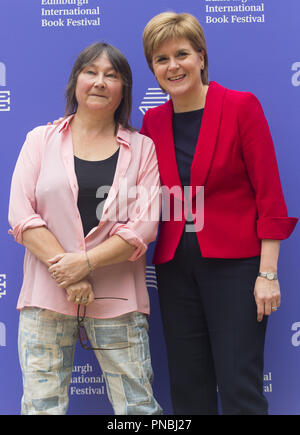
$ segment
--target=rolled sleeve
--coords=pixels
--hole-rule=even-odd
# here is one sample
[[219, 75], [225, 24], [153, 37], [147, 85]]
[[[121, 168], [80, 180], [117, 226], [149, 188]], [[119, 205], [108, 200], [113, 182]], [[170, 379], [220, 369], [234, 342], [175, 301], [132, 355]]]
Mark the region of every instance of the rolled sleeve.
[[13, 235], [13, 236], [18, 243], [22, 244], [23, 240], [23, 232], [28, 229], [30, 228], [34, 228], [38, 227], [47, 226], [45, 220], [41, 219], [40, 215], [35, 214], [35, 215], [30, 216], [22, 222], [21, 222], [8, 231], [9, 234]]
[[138, 176], [136, 189], [136, 200], [132, 201], [128, 209], [128, 219], [126, 223], [116, 223], [110, 232], [110, 236], [117, 234], [129, 243], [137, 248], [129, 259], [130, 261], [134, 261], [145, 254], [149, 243], [156, 239], [161, 208], [161, 201], [159, 175], [156, 153], [153, 142], [149, 138], [143, 137], [144, 149], [142, 155], [142, 159]]
[[288, 217], [287, 209], [283, 195], [275, 151], [269, 127], [262, 108], [257, 98], [252, 93], [246, 93], [244, 102], [239, 112], [239, 126], [244, 159], [250, 180], [255, 193], [256, 203], [258, 212], [257, 223], [257, 234], [259, 239], [271, 239], [282, 240], [288, 238], [292, 232], [298, 220], [297, 218]]
[[132, 246], [137, 247], [132, 255], [128, 260], [130, 261], [134, 261], [136, 260], [146, 252], [147, 248], [147, 243], [146, 245], [140, 235], [136, 233], [133, 229], [127, 226], [128, 225], [116, 224], [110, 234], [110, 236], [117, 235], [121, 237]]
[[257, 224], [257, 230], [259, 239], [266, 239], [283, 240], [288, 238], [292, 233], [298, 221], [298, 218], [288, 217], [272, 217], [270, 218], [264, 218], [258, 219]]
[[11, 184], [8, 218], [11, 228], [8, 232], [12, 235], [18, 243], [22, 244], [23, 240], [23, 233], [26, 229], [38, 227], [47, 225], [40, 215], [36, 213], [36, 209], [35, 190], [40, 168], [41, 161], [40, 144], [42, 140], [38, 128], [29, 132], [19, 155], [14, 171]]

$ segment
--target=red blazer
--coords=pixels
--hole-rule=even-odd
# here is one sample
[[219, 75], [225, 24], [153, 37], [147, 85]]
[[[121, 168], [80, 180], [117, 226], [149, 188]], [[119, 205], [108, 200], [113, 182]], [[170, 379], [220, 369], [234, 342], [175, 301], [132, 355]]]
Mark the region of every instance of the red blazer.
[[[214, 82], [210, 82], [200, 131], [191, 170], [191, 186], [204, 186], [204, 227], [196, 234], [203, 257], [220, 258], [243, 258], [259, 255], [261, 251], [261, 239], [286, 239], [292, 232], [299, 219], [287, 217], [287, 210], [282, 191], [273, 143], [267, 122], [260, 104], [256, 97], [250, 93], [229, 90]], [[141, 133], [151, 138], [155, 143], [162, 185], [169, 187], [181, 185], [176, 162], [172, 126], [173, 105], [171, 100], [165, 104], [147, 111], [144, 117]], [[170, 221], [161, 221], [158, 241], [156, 245], [153, 262], [157, 264], [169, 261], [173, 258], [185, 226], [185, 219], [177, 220], [171, 208]]]

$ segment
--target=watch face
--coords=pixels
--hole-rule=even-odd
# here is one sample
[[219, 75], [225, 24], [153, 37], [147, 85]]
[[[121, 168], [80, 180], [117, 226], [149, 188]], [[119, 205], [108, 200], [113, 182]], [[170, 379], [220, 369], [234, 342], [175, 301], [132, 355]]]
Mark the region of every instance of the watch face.
[[274, 279], [275, 275], [274, 273], [270, 272], [268, 273], [267, 274], [267, 279], [272, 280]]

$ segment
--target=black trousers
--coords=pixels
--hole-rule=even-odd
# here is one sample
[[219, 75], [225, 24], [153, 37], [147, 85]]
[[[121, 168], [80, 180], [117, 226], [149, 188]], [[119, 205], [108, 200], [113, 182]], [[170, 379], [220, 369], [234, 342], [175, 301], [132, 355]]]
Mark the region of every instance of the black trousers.
[[156, 266], [160, 304], [167, 349], [172, 399], [174, 414], [189, 415], [193, 414], [202, 415], [218, 414], [217, 388], [220, 394], [222, 413], [229, 415], [248, 414], [259, 415], [268, 414], [268, 405], [263, 393], [263, 372], [264, 346], [267, 321], [266, 316], [260, 324], [257, 320], [256, 306], [253, 293], [259, 266], [260, 257], [253, 257], [245, 259], [208, 259], [202, 257], [195, 233], [184, 232], [173, 261]]

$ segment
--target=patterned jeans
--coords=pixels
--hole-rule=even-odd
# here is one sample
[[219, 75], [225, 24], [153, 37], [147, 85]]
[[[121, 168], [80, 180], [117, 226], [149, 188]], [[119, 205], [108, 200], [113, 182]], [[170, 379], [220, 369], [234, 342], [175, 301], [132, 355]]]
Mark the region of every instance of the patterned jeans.
[[[36, 308], [25, 308], [20, 312], [19, 337], [19, 355], [23, 378], [24, 393], [22, 400], [22, 414], [29, 415], [65, 415], [68, 407], [68, 390], [71, 378], [75, 346], [78, 336], [76, 317], [68, 316], [47, 310]], [[85, 327], [92, 347], [102, 347], [95, 352], [105, 379], [109, 399], [116, 415], [130, 415], [162, 414], [161, 408], [154, 398], [151, 385], [153, 376], [149, 348], [147, 316], [136, 311], [116, 318], [108, 319], [101, 319], [85, 318]], [[106, 347], [116, 350], [101, 350]]]

